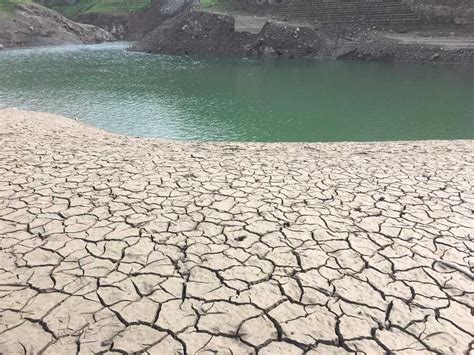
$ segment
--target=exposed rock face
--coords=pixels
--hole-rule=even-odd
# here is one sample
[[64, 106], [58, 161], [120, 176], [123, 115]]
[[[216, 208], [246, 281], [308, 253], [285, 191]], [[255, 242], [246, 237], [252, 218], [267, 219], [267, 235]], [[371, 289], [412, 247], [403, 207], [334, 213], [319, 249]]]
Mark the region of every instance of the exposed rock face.
[[105, 30], [94, 26], [81, 24], [76, 23], [64, 17], [56, 12], [36, 4], [30, 4], [26, 5], [17, 5], [13, 14], [8, 14], [0, 13], [0, 43], [7, 48], [16, 47], [26, 47], [46, 45], [53, 45], [71, 43], [95, 43], [114, 40], [113, 36]]

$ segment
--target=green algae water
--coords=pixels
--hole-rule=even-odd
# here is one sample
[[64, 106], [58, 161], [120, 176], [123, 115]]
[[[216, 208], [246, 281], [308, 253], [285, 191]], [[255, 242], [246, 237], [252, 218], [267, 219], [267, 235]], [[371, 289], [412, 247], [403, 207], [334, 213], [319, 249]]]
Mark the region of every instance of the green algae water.
[[72, 117], [109, 131], [135, 136], [208, 141], [258, 141], [273, 142], [422, 140], [427, 139], [474, 139], [474, 68], [458, 66], [343, 62], [332, 60], [275, 60], [194, 58], [133, 53], [126, 51], [127, 43], [107, 44], [70, 46], [0, 51], [0, 108], [12, 107], [56, 113]]

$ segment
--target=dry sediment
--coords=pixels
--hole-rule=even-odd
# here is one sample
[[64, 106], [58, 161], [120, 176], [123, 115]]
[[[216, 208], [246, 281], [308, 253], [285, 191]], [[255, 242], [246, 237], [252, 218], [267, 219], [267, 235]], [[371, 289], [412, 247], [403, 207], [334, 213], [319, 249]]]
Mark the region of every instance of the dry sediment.
[[0, 353], [89, 354], [97, 352], [167, 354], [342, 354], [354, 351], [371, 354], [410, 353], [466, 354], [473, 351], [474, 324], [472, 315], [474, 286], [472, 273], [474, 191], [473, 187], [474, 141], [434, 141], [414, 142], [291, 144], [205, 143], [150, 140], [114, 135], [59, 116], [5, 109], [0, 112], [0, 348]]

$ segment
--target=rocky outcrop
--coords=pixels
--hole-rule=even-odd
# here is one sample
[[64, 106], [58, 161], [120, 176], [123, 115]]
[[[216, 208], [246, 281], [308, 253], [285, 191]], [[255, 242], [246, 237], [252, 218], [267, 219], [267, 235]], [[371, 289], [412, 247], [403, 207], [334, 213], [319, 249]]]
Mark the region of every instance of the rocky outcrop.
[[187, 54], [238, 55], [242, 56], [251, 55], [268, 55], [288, 57], [309, 57], [320, 56], [328, 53], [328, 49], [331, 39], [320, 32], [310, 28], [291, 26], [279, 23], [267, 23], [258, 34], [235, 31], [235, 24], [233, 16], [197, 11], [184, 13], [169, 20], [158, 27], [133, 46], [132, 50], [154, 53]]
[[305, 27], [288, 26], [278, 23], [267, 23], [257, 37], [256, 41], [252, 44], [248, 54], [265, 55], [273, 55], [294, 58], [321, 56], [329, 55], [335, 39], [322, 32], [311, 28]]
[[64, 44], [69, 43], [95, 43], [114, 40], [113, 36], [105, 30], [94, 26], [76, 23], [64, 17], [56, 12], [36, 4], [26, 4], [24, 5], [16, 5], [13, 13], [0, 13], [0, 43], [6, 48]]

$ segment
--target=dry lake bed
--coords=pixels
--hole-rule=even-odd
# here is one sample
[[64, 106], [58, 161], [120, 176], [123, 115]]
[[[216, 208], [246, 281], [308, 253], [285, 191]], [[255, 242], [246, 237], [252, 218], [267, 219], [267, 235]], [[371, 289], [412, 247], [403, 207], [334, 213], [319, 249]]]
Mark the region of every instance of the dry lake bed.
[[95, 353], [196, 354], [343, 354], [353, 352], [372, 354], [466, 354], [474, 352], [474, 273], [474, 145], [473, 141], [430, 141], [363, 143], [260, 144], [256, 143], [203, 143], [145, 139], [116, 135], [55, 115], [6, 109], [0, 111], [0, 354], [91, 354]]

